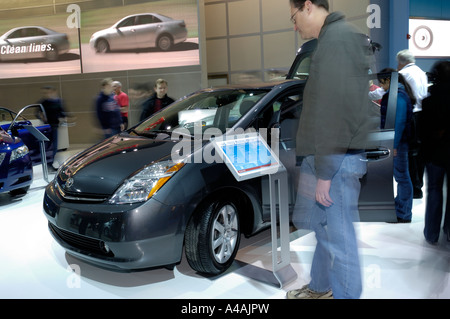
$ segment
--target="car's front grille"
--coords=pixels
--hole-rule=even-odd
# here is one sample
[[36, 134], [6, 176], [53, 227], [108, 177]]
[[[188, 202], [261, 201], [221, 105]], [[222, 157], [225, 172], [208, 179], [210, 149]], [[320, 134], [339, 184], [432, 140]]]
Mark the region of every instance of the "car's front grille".
[[104, 202], [109, 198], [105, 195], [89, 194], [82, 194], [78, 193], [68, 192], [61, 187], [59, 183], [56, 183], [56, 186], [59, 193], [61, 197], [63, 197], [66, 201], [79, 202], [95, 202], [97, 203]]
[[52, 233], [63, 241], [76, 248], [96, 254], [103, 256], [110, 257], [114, 256], [113, 252], [109, 250], [103, 241], [96, 239], [84, 236], [67, 231], [61, 229], [49, 222], [49, 228]]

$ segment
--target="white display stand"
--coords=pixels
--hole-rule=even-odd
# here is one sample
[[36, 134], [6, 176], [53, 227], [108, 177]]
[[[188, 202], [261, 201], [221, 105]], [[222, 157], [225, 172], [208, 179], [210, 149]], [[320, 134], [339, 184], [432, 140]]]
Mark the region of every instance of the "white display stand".
[[69, 147], [69, 141], [68, 126], [67, 124], [63, 124], [58, 127], [58, 144], [57, 149], [58, 151], [63, 150], [63, 151], [68, 149]]
[[[258, 133], [247, 133], [249, 134], [231, 135], [225, 135], [215, 138], [212, 142], [219, 155], [238, 181], [241, 181], [265, 175], [269, 175], [270, 185], [271, 238], [272, 250], [272, 273], [271, 278], [254, 278], [256, 279], [266, 281], [277, 284], [280, 288], [297, 278], [297, 274], [293, 269], [290, 263], [289, 222], [288, 193], [288, 188], [287, 171], [277, 156]], [[272, 280], [274, 276], [276, 281]], [[252, 275], [257, 273], [252, 272]]]

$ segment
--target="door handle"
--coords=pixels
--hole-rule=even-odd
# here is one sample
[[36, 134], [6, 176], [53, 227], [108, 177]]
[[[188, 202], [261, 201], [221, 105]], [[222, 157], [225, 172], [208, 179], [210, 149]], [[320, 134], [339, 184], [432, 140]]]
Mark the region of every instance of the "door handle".
[[385, 159], [389, 157], [391, 152], [390, 151], [388, 148], [381, 149], [380, 147], [380, 149], [370, 150], [366, 150], [366, 155], [367, 161], [376, 161]]

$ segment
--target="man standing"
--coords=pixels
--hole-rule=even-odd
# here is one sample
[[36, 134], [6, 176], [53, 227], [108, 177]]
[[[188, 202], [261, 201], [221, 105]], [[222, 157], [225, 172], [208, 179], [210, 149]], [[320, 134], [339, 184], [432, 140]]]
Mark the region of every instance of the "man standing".
[[309, 76], [303, 95], [304, 103], [296, 139], [296, 155], [301, 158], [299, 189], [292, 223], [299, 228], [308, 228], [315, 232], [317, 243], [312, 263], [310, 283], [301, 288], [287, 292], [287, 299], [352, 298], [359, 298], [362, 291], [362, 283], [357, 241], [353, 223], [358, 220], [358, 201], [360, 189], [360, 179], [365, 173], [367, 168], [363, 156], [363, 150], [366, 146], [368, 121], [369, 64], [363, 39], [359, 32], [345, 21], [343, 14], [336, 12], [329, 14], [329, 4], [327, 0], [290, 0], [291, 10], [291, 21], [303, 39], [318, 38], [317, 50], [312, 55]]
[[51, 143], [53, 152], [52, 154], [52, 158], [48, 160], [48, 167], [49, 171], [54, 171], [55, 169], [53, 166], [54, 159], [56, 154], [58, 150], [58, 130], [60, 125], [60, 121], [66, 117], [65, 111], [63, 105], [62, 99], [58, 96], [56, 88], [52, 86], [46, 86], [42, 88], [43, 97], [38, 103], [42, 105], [45, 111], [45, 118], [43, 118], [44, 122], [50, 124], [51, 128]]
[[121, 129], [122, 125], [122, 121], [120, 112], [120, 108], [114, 98], [112, 86], [112, 79], [106, 78], [101, 81], [101, 89], [97, 97], [96, 102], [96, 113], [105, 137], [108, 138], [119, 133]]
[[121, 82], [117, 81], [113, 81], [112, 86], [113, 89], [115, 94], [114, 98], [118, 104], [119, 104], [121, 113], [122, 121], [123, 126], [122, 127], [123, 130], [127, 129], [128, 125], [128, 119], [129, 103], [129, 99], [128, 95], [124, 92], [122, 90], [122, 86]]
[[[402, 74], [406, 81], [410, 86], [416, 99], [416, 103], [413, 110], [414, 120], [418, 129], [420, 129], [420, 118], [422, 110], [422, 101], [428, 94], [428, 79], [426, 73], [419, 67], [415, 63], [415, 58], [411, 51], [406, 49], [397, 53], [398, 69], [399, 73]], [[412, 183], [413, 184], [414, 198], [423, 198], [422, 188], [423, 186], [424, 164], [423, 155], [420, 146], [420, 141], [417, 141], [415, 152], [410, 152], [409, 159], [409, 171]]]
[[174, 102], [174, 99], [167, 95], [168, 89], [168, 84], [166, 80], [162, 79], [157, 79], [154, 86], [155, 93], [150, 96], [148, 100], [143, 103], [143, 108], [140, 119], [141, 121], [165, 107]]

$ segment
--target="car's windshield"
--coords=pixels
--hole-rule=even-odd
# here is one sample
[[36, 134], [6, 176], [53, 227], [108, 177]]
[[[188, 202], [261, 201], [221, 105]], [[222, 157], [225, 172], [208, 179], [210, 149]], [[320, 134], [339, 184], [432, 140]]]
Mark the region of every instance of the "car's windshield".
[[241, 118], [246, 113], [265, 95], [268, 94], [266, 90], [225, 89], [217, 91], [205, 91], [194, 94], [174, 103], [168, 107], [150, 117], [132, 129], [131, 134], [144, 135], [150, 135], [161, 132], [170, 133], [177, 129], [181, 129], [188, 130], [190, 135], [201, 133], [210, 128], [214, 128], [218, 132], [225, 133], [227, 129], [232, 128]]

